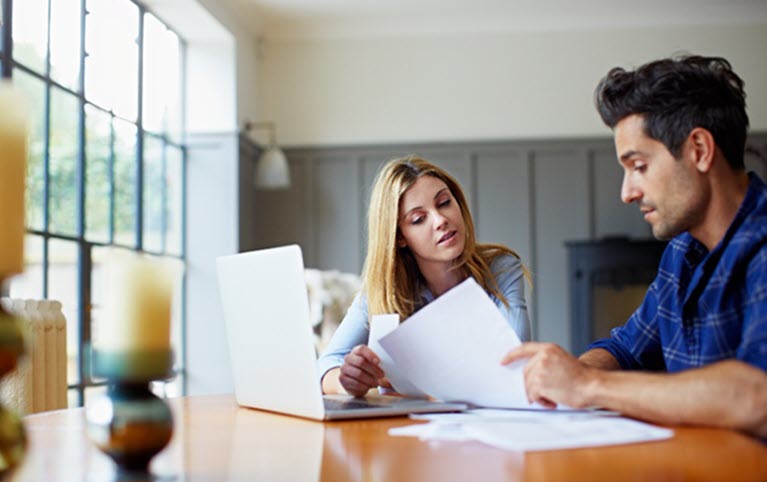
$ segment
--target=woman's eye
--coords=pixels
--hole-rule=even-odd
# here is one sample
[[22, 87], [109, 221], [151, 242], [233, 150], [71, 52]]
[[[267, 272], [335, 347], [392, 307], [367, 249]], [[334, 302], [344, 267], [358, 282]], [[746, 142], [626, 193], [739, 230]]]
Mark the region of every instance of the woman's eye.
[[452, 199], [448, 198], [447, 199], [443, 201], [438, 204], [439, 207], [445, 207], [451, 204], [451, 200]]
[[411, 223], [415, 225], [420, 224], [421, 224], [424, 218], [423, 216], [419, 216], [412, 219]]

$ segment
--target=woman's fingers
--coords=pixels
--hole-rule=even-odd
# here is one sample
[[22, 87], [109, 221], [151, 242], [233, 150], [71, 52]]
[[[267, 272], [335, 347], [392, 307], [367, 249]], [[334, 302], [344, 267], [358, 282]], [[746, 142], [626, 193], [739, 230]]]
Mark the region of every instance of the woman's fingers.
[[384, 371], [378, 366], [380, 360], [373, 351], [364, 345], [358, 345], [348, 354], [344, 358], [344, 364], [341, 366], [339, 380], [346, 391], [355, 396], [362, 396], [371, 388], [378, 386], [378, 380], [384, 377]]

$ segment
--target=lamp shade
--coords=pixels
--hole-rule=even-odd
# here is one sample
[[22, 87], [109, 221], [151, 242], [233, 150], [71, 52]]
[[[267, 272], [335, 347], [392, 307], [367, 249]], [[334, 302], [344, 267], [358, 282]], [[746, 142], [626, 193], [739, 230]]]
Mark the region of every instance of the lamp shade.
[[290, 183], [290, 175], [288, 163], [285, 155], [281, 149], [275, 146], [272, 146], [263, 151], [256, 164], [255, 175], [255, 183], [256, 187], [264, 189], [276, 189], [289, 187]]

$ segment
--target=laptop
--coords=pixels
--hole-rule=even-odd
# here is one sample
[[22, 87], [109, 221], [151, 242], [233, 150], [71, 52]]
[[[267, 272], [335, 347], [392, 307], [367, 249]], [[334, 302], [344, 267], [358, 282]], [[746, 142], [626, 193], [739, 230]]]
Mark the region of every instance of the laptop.
[[368, 398], [355, 398], [348, 395], [322, 395], [309, 310], [302, 254], [299, 246], [291, 245], [227, 256], [217, 257], [218, 280], [232, 365], [236, 401], [242, 406], [318, 420], [329, 420], [403, 415], [407, 414], [458, 411], [466, 409], [466, 405], [392, 396], [379, 396]]

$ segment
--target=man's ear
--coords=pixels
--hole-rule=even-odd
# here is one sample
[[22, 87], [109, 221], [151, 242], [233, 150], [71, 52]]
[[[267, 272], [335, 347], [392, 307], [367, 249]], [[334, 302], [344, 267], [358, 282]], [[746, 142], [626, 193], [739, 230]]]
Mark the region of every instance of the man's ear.
[[716, 144], [713, 136], [709, 130], [699, 127], [695, 127], [690, 133], [687, 138], [685, 147], [687, 156], [695, 165], [698, 171], [702, 173], [708, 172], [712, 167], [716, 151]]

